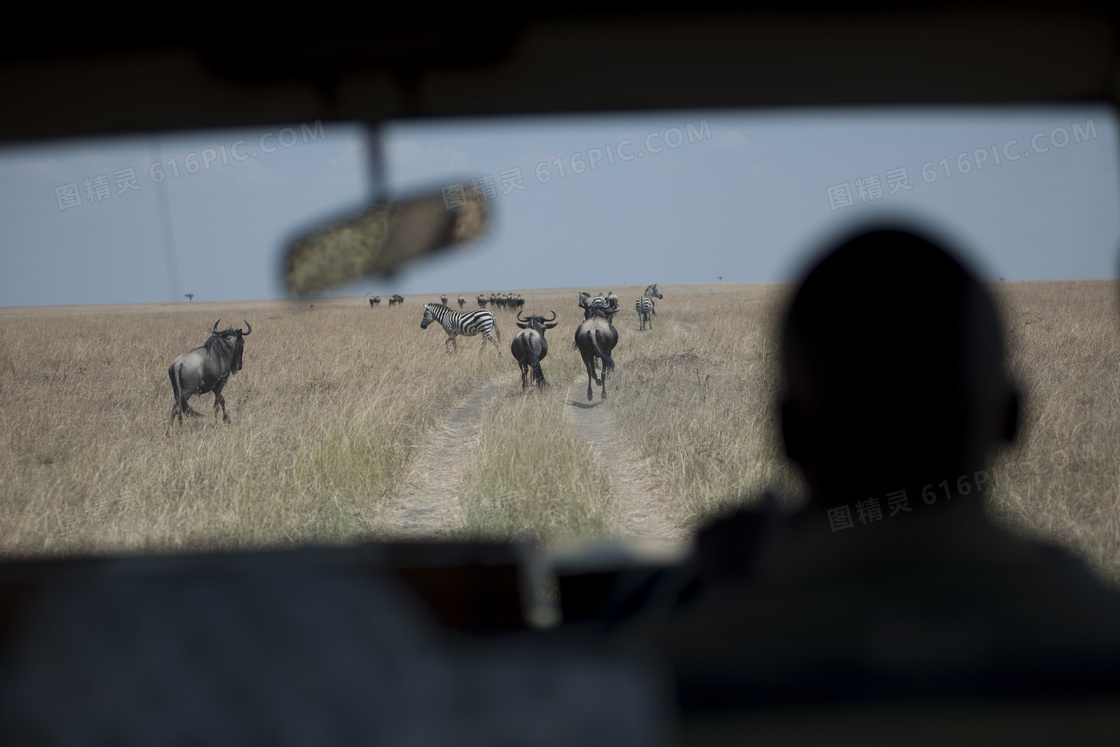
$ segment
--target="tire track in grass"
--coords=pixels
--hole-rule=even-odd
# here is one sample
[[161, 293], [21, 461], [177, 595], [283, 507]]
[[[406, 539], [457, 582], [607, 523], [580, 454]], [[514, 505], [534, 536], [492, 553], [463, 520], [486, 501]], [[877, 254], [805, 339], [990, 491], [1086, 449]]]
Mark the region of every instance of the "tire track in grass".
[[387, 534], [394, 539], [447, 539], [452, 532], [465, 524], [465, 512], [461, 499], [464, 491], [467, 469], [479, 441], [484, 414], [496, 396], [516, 381], [516, 375], [504, 375], [470, 394], [448, 411], [436, 426], [432, 437], [421, 447], [408, 472], [397, 504], [387, 517]]
[[650, 554], [676, 556], [684, 551], [690, 538], [688, 533], [670, 519], [669, 499], [648, 472], [648, 460], [641, 459], [635, 446], [620, 432], [609, 400], [611, 387], [608, 385], [608, 400], [604, 401], [598, 398], [599, 386], [594, 387], [596, 398], [589, 403], [586, 396], [587, 376], [583, 372], [570, 386], [565, 404], [565, 412], [570, 425], [588, 444], [594, 456], [606, 467], [610, 477], [609, 493], [617, 500], [620, 516], [619, 537]]

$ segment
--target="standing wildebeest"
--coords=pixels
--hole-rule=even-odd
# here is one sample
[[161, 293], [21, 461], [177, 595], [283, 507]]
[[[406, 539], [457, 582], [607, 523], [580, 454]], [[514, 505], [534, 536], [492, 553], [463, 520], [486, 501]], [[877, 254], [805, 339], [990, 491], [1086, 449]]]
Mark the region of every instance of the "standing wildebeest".
[[370, 306], [372, 307], [379, 304], [380, 302], [380, 297], [378, 296], [374, 296], [369, 299]]
[[389, 298], [389, 305], [391, 306], [403, 303], [404, 299], [400, 294], [395, 294]]
[[557, 326], [556, 312], [552, 310], [552, 317], [548, 320], [542, 316], [533, 316], [523, 319], [520, 310], [517, 315], [518, 321], [516, 325], [524, 331], [518, 333], [511, 344], [511, 352], [517, 361], [521, 370], [523, 391], [527, 386], [526, 376], [532, 370], [531, 381], [542, 387], [547, 385], [540, 364], [547, 354], [548, 347], [544, 332]]
[[446, 294], [442, 294], [441, 297], [441, 301], [442, 305], [447, 306], [448, 302], [448, 297]]
[[462, 309], [465, 303], [465, 299], [463, 295], [459, 295], [457, 299], [460, 309]]
[[635, 307], [641, 324], [640, 329], [644, 331], [647, 321], [652, 330], [652, 321], [651, 317], [655, 314], [654, 298], [662, 299], [662, 295], [657, 289], [657, 284], [652, 284], [646, 288], [644, 295], [636, 300]]
[[482, 349], [485, 349], [487, 339], [494, 344], [497, 349], [500, 335], [494, 316], [489, 310], [482, 309], [469, 312], [453, 312], [446, 306], [434, 304], [425, 304], [425, 309], [420, 328], [425, 329], [434, 321], [439, 321], [449, 336], [444, 347], [449, 345], [457, 349], [456, 335], [473, 336], [481, 332], [485, 338], [482, 343]]
[[[616, 368], [610, 354], [618, 342], [618, 333], [611, 323], [611, 319], [615, 311], [604, 299], [594, 299], [585, 306], [585, 319], [575, 331], [575, 346], [579, 349], [589, 377], [587, 393], [589, 402], [593, 398], [592, 381], [601, 385], [601, 398], [605, 399], [605, 383], [609, 373]], [[596, 357], [601, 361], [601, 376], [596, 376]]]
[[216, 419], [220, 406], [224, 422], [229, 422], [222, 391], [231, 374], [241, 370], [243, 355], [243, 337], [251, 334], [251, 327], [246, 320], [246, 331], [228, 328], [219, 332], [217, 328], [220, 318], [214, 326], [212, 335], [203, 345], [177, 357], [168, 369], [175, 400], [167, 430], [168, 436], [177, 415], [181, 424], [184, 412], [195, 416], [200, 415], [189, 406], [188, 401], [191, 396], [213, 391], [214, 395], [214, 411]]
[[480, 308], [485, 308], [485, 307], [489, 299], [480, 293], [477, 298], [477, 302]]

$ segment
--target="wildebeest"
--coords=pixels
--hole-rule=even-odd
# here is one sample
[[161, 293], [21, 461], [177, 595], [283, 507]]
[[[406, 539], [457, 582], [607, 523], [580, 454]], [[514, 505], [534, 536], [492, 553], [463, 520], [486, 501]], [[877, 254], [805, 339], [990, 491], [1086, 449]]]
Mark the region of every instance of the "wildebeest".
[[441, 297], [441, 301], [442, 305], [447, 306], [448, 302], [448, 297], [446, 294], [442, 294]]
[[395, 294], [389, 298], [389, 305], [391, 306], [403, 303], [404, 299], [400, 294]]
[[174, 360], [168, 370], [175, 400], [167, 430], [168, 436], [177, 415], [181, 424], [184, 412], [196, 416], [200, 415], [188, 405], [189, 398], [195, 394], [214, 393], [214, 413], [216, 419], [220, 406], [224, 422], [229, 422], [222, 391], [231, 374], [241, 371], [244, 345], [243, 338], [251, 333], [251, 327], [246, 320], [246, 331], [229, 328], [219, 332], [217, 328], [220, 319], [215, 322], [212, 334], [202, 346], [180, 355]]
[[527, 375], [532, 370], [531, 381], [541, 387], [547, 385], [540, 363], [547, 355], [548, 347], [544, 332], [557, 326], [556, 312], [552, 310], [552, 316], [549, 320], [542, 316], [533, 316], [523, 319], [520, 310], [517, 315], [517, 326], [524, 330], [516, 335], [511, 345], [511, 352], [519, 364], [524, 391], [527, 385]]
[[479, 294], [477, 298], [477, 302], [480, 308], [485, 308], [486, 305], [489, 299], [485, 295]]
[[369, 299], [370, 306], [372, 307], [379, 304], [380, 302], [380, 297], [378, 296], [374, 296]]
[[[575, 346], [579, 349], [589, 377], [587, 393], [589, 402], [593, 396], [592, 382], [601, 385], [601, 398], [605, 399], [605, 383], [608, 376], [615, 368], [615, 364], [610, 354], [618, 342], [618, 333], [611, 323], [611, 318], [616, 311], [603, 299], [595, 298], [585, 305], [585, 319], [578, 327], [575, 334]], [[596, 357], [601, 361], [601, 375], [596, 375]]]
[[465, 299], [463, 295], [459, 295], [457, 299], [460, 309], [462, 309], [465, 303]]
[[448, 352], [453, 348], [457, 349], [456, 337], [460, 335], [471, 336], [481, 333], [485, 336], [481, 347], [485, 349], [487, 339], [497, 347], [501, 337], [495, 319], [491, 311], [483, 309], [467, 312], [453, 312], [446, 306], [435, 304], [425, 304], [425, 309], [420, 328], [425, 329], [434, 321], [439, 321], [449, 336], [444, 347], [450, 345]]

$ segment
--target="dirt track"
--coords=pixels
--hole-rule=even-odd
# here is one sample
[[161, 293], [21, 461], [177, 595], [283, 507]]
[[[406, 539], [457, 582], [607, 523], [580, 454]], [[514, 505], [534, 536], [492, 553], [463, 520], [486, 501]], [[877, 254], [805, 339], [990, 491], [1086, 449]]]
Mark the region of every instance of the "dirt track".
[[647, 466], [630, 442], [620, 435], [610, 403], [611, 381], [607, 381], [607, 401], [599, 399], [600, 386], [593, 386], [594, 398], [589, 403], [586, 396], [587, 376], [583, 373], [570, 385], [564, 411], [568, 422], [589, 445], [597, 460], [605, 464], [610, 475], [610, 493], [618, 501], [621, 518], [618, 535], [653, 552], [676, 552], [687, 538], [686, 534], [668, 518], [667, 500], [656, 481], [650, 476]]
[[[445, 539], [465, 522], [461, 501], [470, 457], [477, 445], [486, 410], [497, 395], [508, 388], [518, 386], [516, 373], [500, 377], [462, 400], [447, 412], [435, 429], [433, 437], [420, 449], [409, 472], [399, 502], [386, 519], [392, 536], [410, 539]], [[596, 459], [605, 465], [610, 476], [610, 484], [605, 493], [616, 500], [621, 521], [614, 534], [652, 553], [676, 553], [686, 538], [685, 533], [668, 518], [667, 500], [633, 446], [619, 434], [609, 400], [611, 386], [608, 381], [608, 401], [601, 401], [597, 385], [593, 402], [586, 400], [586, 375], [580, 375], [569, 387], [563, 404], [565, 420], [588, 445]]]
[[410, 539], [446, 538], [450, 532], [464, 523], [460, 499], [471, 454], [478, 440], [485, 410], [496, 395], [516, 382], [516, 374], [503, 376], [464, 398], [443, 417], [432, 438], [424, 445], [415, 459], [401, 494], [401, 500], [396, 509], [387, 519], [392, 533]]

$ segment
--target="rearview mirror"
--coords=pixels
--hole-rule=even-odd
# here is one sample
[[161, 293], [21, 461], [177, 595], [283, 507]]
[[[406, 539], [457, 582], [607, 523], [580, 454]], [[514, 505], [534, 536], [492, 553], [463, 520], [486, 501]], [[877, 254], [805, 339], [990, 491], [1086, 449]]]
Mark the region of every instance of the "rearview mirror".
[[322, 226], [292, 242], [284, 257], [283, 282], [288, 292], [294, 295], [312, 294], [368, 276], [390, 277], [410, 262], [437, 251], [455, 248], [484, 236], [489, 228], [490, 214], [484, 198], [477, 191], [469, 189], [457, 196], [451, 207], [442, 192], [428, 193], [405, 201], [376, 203], [356, 216]]

